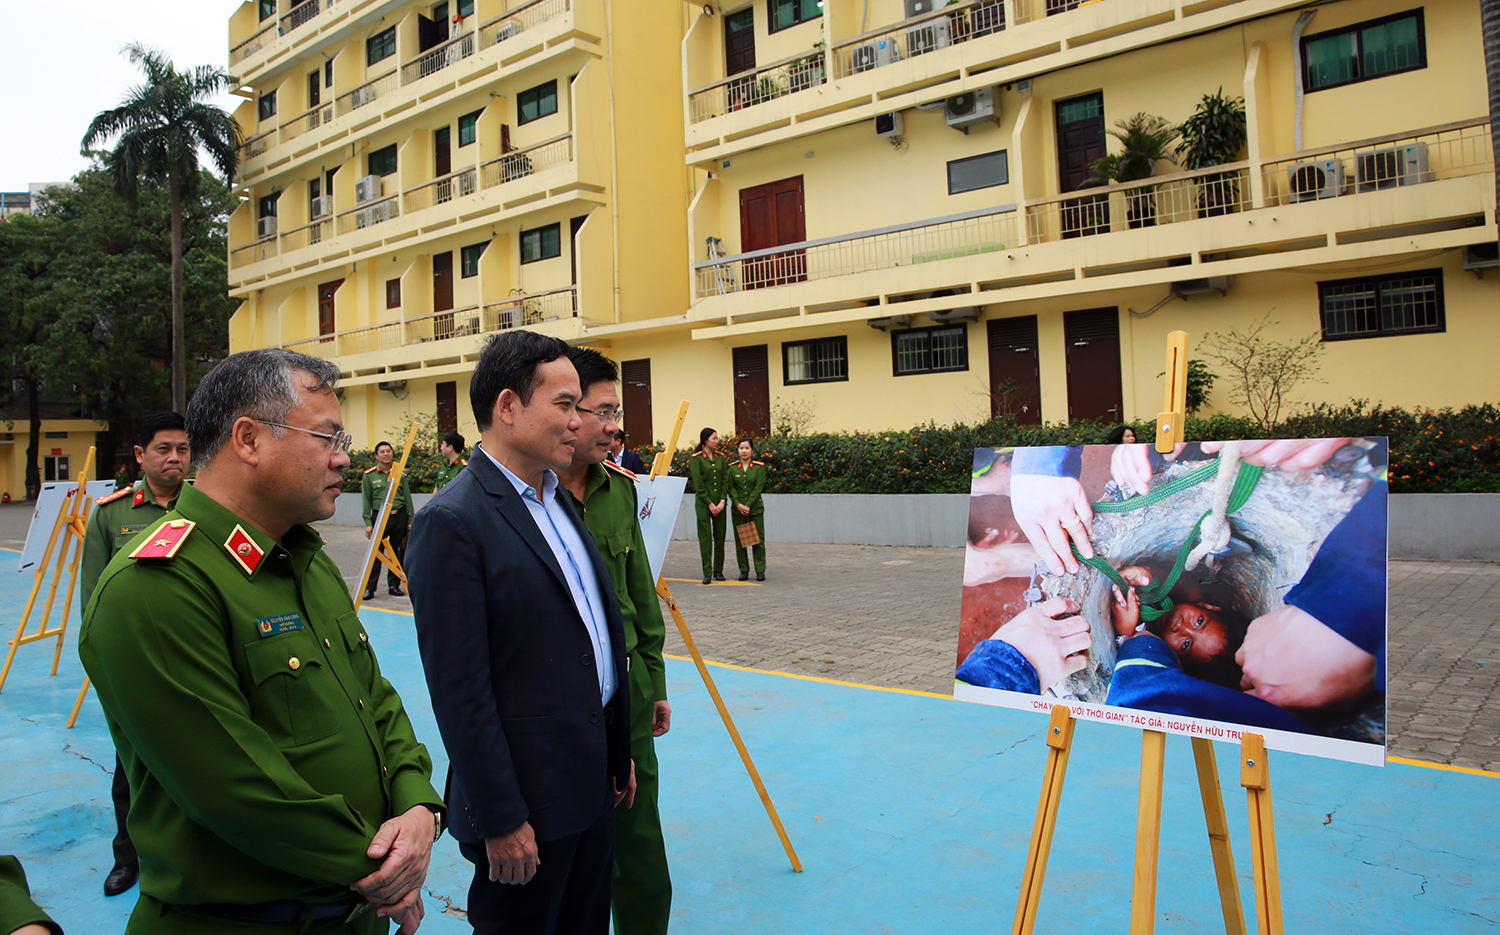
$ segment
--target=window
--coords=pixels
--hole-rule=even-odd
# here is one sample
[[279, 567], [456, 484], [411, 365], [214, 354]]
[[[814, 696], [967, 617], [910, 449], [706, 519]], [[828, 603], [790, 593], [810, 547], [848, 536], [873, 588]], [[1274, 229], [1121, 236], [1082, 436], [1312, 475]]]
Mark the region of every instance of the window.
[[1377, 77], [1426, 67], [1424, 19], [1420, 9], [1305, 37], [1302, 43], [1306, 88], [1310, 91], [1352, 83]]
[[277, 98], [275, 90], [259, 98], [258, 107], [258, 116], [261, 121], [266, 120], [276, 115], [277, 111]]
[[397, 144], [391, 144], [381, 149], [373, 151], [368, 155], [368, 175], [375, 175], [384, 176], [393, 174], [397, 171], [398, 163]]
[[277, 205], [281, 192], [275, 191], [258, 199], [258, 218], [272, 218], [277, 216]]
[[396, 46], [395, 26], [391, 26], [367, 39], [367, 66], [372, 65], [395, 54]]
[[1323, 339], [1328, 340], [1371, 337], [1395, 334], [1445, 331], [1445, 321], [1441, 269], [1429, 269], [1368, 278], [1319, 283]]
[[473, 15], [474, 9], [474, 0], [458, 0], [456, 7], [456, 14], [461, 17], [467, 17]]
[[334, 64], [333, 59], [329, 59], [324, 63], [323, 72], [323, 82], [325, 88], [332, 88], [334, 79]]
[[847, 339], [844, 335], [831, 338], [783, 343], [783, 380], [786, 385], [806, 383], [848, 381], [847, 360]]
[[461, 116], [458, 121], [458, 146], [463, 147], [475, 143], [477, 138], [477, 121], [483, 112], [482, 108], [471, 113]]
[[398, 278], [386, 280], [385, 288], [387, 308], [399, 308], [401, 305], [401, 280]]
[[823, 14], [823, 0], [769, 0], [770, 14], [769, 31], [774, 32], [787, 27], [812, 20]]
[[968, 370], [968, 349], [967, 328], [965, 324], [957, 324], [892, 332], [893, 372], [896, 376], [923, 373], [963, 371]]
[[950, 195], [1004, 184], [1008, 184], [1008, 158], [1006, 150], [993, 152], [947, 162], [948, 188]]
[[555, 79], [535, 87], [521, 92], [517, 95], [518, 126], [546, 116], [557, 113], [557, 84]]
[[277, 0], [259, 0], [258, 9], [260, 22], [275, 16], [277, 11]]
[[488, 241], [466, 246], [461, 249], [461, 278], [470, 278], [478, 275], [480, 259], [485, 251], [489, 242]]
[[523, 264], [560, 256], [560, 223], [554, 223], [542, 227], [522, 231], [520, 237], [520, 262]]

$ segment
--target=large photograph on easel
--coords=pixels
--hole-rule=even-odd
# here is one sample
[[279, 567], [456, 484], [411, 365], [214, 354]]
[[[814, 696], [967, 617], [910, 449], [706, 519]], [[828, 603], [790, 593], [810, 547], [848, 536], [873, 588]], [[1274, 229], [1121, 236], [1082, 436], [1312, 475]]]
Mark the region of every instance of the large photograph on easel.
[[1163, 457], [1148, 444], [975, 450], [954, 696], [966, 700], [1041, 711], [1064, 702], [1081, 718], [1236, 742], [1245, 731], [1263, 734], [1268, 747], [1372, 764], [1384, 763], [1387, 528], [1386, 441], [1385, 437], [1189, 443]]

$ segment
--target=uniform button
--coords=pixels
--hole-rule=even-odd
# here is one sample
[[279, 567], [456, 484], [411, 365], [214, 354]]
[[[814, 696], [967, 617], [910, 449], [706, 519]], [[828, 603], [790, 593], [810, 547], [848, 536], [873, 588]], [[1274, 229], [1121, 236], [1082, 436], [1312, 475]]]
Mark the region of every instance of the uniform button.
[[388, 773], [388, 767], [386, 766], [382, 766], [382, 771], [383, 775], [387, 775]]
[[325, 639], [325, 647], [331, 649], [331, 642], [327, 639]]
[[361, 632], [359, 636], [360, 642], [367, 642], [367, 637], [365, 633]]
[[358, 704], [361, 710], [363, 709], [365, 705], [362, 699], [358, 700]]
[[584, 652], [581, 657], [581, 664], [585, 666], [589, 666], [593, 664], [593, 659], [590, 653]]
[[299, 669], [301, 664], [299, 659], [294, 656], [289, 658], [288, 665], [293, 670]]
[[600, 719], [600, 715], [598, 711], [591, 711], [589, 717], [589, 722], [592, 724], [597, 724]]

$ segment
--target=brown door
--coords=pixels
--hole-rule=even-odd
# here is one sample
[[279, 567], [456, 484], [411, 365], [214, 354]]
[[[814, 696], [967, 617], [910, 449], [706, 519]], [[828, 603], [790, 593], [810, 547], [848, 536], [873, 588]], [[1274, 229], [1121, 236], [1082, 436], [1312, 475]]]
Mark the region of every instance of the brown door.
[[1011, 414], [1020, 424], [1041, 424], [1037, 316], [1020, 316], [1011, 318], [991, 320], [987, 323], [989, 352], [991, 417]]
[[437, 431], [440, 433], [457, 432], [458, 420], [456, 389], [456, 381], [449, 381], [436, 384], [436, 399]]
[[649, 446], [654, 440], [652, 417], [650, 359], [623, 361], [621, 368], [622, 381], [621, 406], [625, 413], [626, 447]]
[[[1057, 140], [1059, 167], [1060, 194], [1098, 186], [1099, 182], [1092, 170], [1093, 164], [1107, 153], [1104, 111], [1101, 91], [1056, 103]], [[1106, 195], [1095, 195], [1064, 202], [1061, 209], [1063, 237], [1078, 237], [1108, 231], [1108, 199]]]
[[[753, 6], [725, 16], [725, 51], [726, 57], [725, 76], [731, 76], [745, 72], [753, 72], [756, 66], [754, 40], [754, 25]], [[727, 104], [730, 110], [740, 109], [750, 103], [754, 84], [753, 74], [730, 84], [727, 89]]]
[[1110, 308], [1069, 312], [1064, 314], [1067, 372], [1069, 420], [1095, 420], [1118, 424], [1122, 413], [1122, 396], [1118, 308]]
[[[453, 255], [450, 251], [432, 256], [433, 282], [433, 312], [443, 312], [453, 309]], [[453, 315], [438, 315], [434, 320], [434, 339], [450, 337], [453, 331]]]
[[321, 88], [321, 76], [319, 71], [314, 71], [307, 74], [307, 105], [309, 110], [318, 107], [321, 102], [320, 98]]
[[435, 177], [441, 177], [449, 175], [452, 171], [451, 160], [451, 127], [445, 126], [434, 131], [434, 171]]
[[319, 336], [326, 336], [325, 341], [331, 341], [336, 329], [335, 318], [335, 293], [342, 284], [343, 279], [329, 283], [319, 284], [318, 290]]
[[[799, 176], [740, 190], [741, 252], [749, 252], [806, 240], [803, 198], [803, 178]], [[749, 289], [805, 281], [805, 251], [796, 250], [745, 261], [742, 265], [743, 288]]]
[[766, 345], [733, 348], [732, 352], [734, 373], [735, 431], [738, 436], [764, 437], [770, 434], [768, 362]]

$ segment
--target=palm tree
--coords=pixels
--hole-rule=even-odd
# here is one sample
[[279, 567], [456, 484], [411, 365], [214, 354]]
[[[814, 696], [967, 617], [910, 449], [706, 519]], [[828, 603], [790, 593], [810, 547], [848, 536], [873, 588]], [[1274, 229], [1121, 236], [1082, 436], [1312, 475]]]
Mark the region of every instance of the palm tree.
[[140, 180], [168, 183], [170, 202], [172, 333], [172, 406], [178, 413], [185, 412], [186, 392], [185, 344], [183, 334], [183, 275], [182, 198], [196, 195], [200, 148], [204, 150], [227, 182], [232, 181], [241, 142], [242, 133], [233, 116], [207, 100], [231, 85], [233, 79], [217, 66], [202, 66], [180, 73], [162, 52], [134, 43], [122, 49], [132, 63], [141, 66], [147, 82], [130, 90], [120, 106], [97, 114], [80, 143], [85, 152], [106, 138], [118, 137], [109, 159], [116, 191], [134, 201]]

